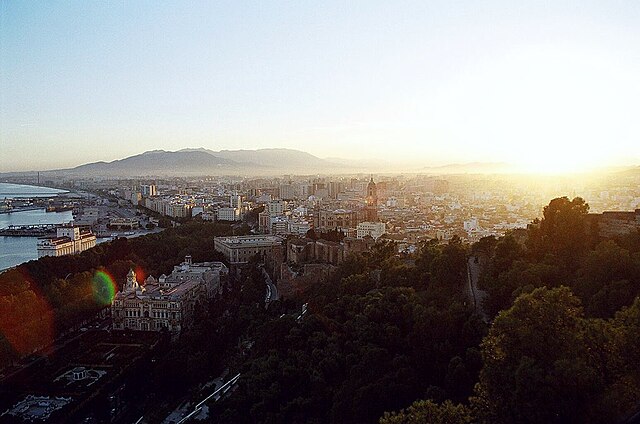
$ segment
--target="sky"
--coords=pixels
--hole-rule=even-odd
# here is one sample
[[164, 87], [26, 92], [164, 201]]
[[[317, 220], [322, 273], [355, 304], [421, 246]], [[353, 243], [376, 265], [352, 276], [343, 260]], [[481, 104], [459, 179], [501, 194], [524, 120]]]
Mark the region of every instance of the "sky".
[[195, 146], [216, 150], [282, 147], [303, 150], [318, 156], [426, 166], [470, 162], [507, 162], [532, 171], [572, 171], [608, 165], [640, 165], [640, 1], [625, 1], [377, 1], [230, 1], [176, 2], [140, 1], [0, 2], [0, 172], [63, 168], [100, 160], [108, 161], [155, 149], [176, 150]]

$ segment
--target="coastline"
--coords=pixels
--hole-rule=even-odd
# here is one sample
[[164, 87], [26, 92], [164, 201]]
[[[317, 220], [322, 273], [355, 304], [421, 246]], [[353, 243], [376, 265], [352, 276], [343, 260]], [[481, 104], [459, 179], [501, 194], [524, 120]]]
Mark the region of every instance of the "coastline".
[[0, 214], [6, 214], [17, 213], [21, 212], [37, 210], [44, 209], [44, 208], [39, 206], [37, 207], [33, 206], [35, 207], [29, 207], [17, 209], [18, 210], [14, 209], [4, 211], [0, 211]]
[[[37, 259], [37, 237], [21, 236], [23, 237], [5, 236], [0, 236], [0, 270], [5, 270], [9, 268], [31, 260]], [[35, 210], [14, 210], [9, 213], [0, 214], [0, 228], [6, 228], [10, 226], [58, 224], [72, 220], [72, 215], [71, 211], [46, 213], [43, 207]]]
[[[12, 199], [19, 198], [42, 197], [46, 197], [52, 195], [58, 195], [71, 193], [71, 190], [61, 189], [56, 187], [52, 187], [44, 185], [30, 184], [22, 183], [4, 182], [0, 182], [0, 187], [3, 185], [7, 185], [23, 187], [31, 187], [39, 189], [55, 190], [55, 192], [51, 192], [47, 193], [43, 192], [39, 193], [35, 192], [32, 193], [28, 192], [26, 193], [22, 192], [4, 192], [0, 191], [0, 198], [3, 199], [9, 198]], [[16, 195], [21, 197], [11, 197]]]

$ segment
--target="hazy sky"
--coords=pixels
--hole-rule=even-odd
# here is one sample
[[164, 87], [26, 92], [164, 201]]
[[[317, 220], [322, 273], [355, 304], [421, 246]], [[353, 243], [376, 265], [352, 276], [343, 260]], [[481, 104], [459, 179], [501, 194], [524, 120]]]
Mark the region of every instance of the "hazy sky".
[[426, 165], [475, 161], [508, 161], [536, 170], [569, 170], [591, 165], [640, 164], [640, 0], [567, 1], [307, 1], [101, 2], [84, 0], [72, 2], [0, 1], [0, 171], [65, 167], [98, 160], [111, 160], [153, 149], [174, 150], [187, 147], [222, 149], [281, 147], [297, 148], [322, 157], [418, 161]]

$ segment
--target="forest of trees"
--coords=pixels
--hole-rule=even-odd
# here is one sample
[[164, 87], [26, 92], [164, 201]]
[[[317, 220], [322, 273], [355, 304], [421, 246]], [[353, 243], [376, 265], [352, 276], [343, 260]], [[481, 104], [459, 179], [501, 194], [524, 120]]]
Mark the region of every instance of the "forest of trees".
[[[255, 343], [247, 361], [237, 368], [243, 373], [237, 391], [213, 411], [211, 422], [383, 423], [619, 423], [640, 407], [640, 300], [640, 232], [613, 240], [599, 240], [586, 225], [588, 206], [582, 199], [557, 198], [544, 208], [543, 215], [523, 233], [481, 240], [473, 246], [465, 246], [456, 238], [444, 246], [432, 241], [423, 244], [416, 256], [399, 258], [390, 244], [377, 244], [372, 253], [349, 257], [330, 280], [307, 291], [298, 302], [309, 301], [309, 312], [301, 321], [287, 315], [254, 327], [252, 337]], [[488, 293], [483, 307], [492, 319], [485, 325], [471, 306], [465, 294], [467, 255], [476, 256], [482, 266], [481, 287]]]
[[299, 422], [314, 423], [339, 422], [343, 423], [374, 422], [386, 411], [405, 407], [418, 397], [464, 400], [471, 394], [481, 368], [481, 358], [478, 348], [487, 328], [468, 305], [464, 292], [466, 281], [466, 247], [455, 238], [450, 244], [425, 243], [415, 259], [401, 259], [395, 255], [395, 246], [390, 242], [378, 243], [370, 253], [349, 257], [339, 268], [334, 277], [304, 294], [310, 312], [301, 321], [289, 314], [254, 327], [251, 337], [255, 341], [249, 360], [238, 369], [243, 372], [238, 390], [212, 414], [215, 422]]
[[555, 198], [543, 209], [543, 218], [532, 223], [524, 234], [509, 234], [500, 238], [485, 238], [473, 246], [472, 251], [482, 265], [481, 286], [487, 293], [483, 307], [493, 318], [488, 334], [480, 345], [482, 365], [477, 384], [468, 400], [457, 404], [454, 399], [439, 403], [425, 397], [400, 412], [386, 414], [379, 422], [386, 424], [427, 422], [448, 423], [620, 423], [640, 408], [640, 363], [638, 353], [640, 322], [640, 231], [616, 239], [600, 240], [585, 218], [589, 208], [582, 198]]

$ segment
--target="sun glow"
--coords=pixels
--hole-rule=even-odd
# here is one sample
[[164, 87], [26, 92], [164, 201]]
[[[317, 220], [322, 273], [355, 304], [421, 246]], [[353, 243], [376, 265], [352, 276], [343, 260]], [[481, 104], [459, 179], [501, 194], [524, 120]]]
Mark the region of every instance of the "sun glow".
[[594, 152], [584, 151], [569, 143], [565, 143], [549, 148], [546, 145], [545, 148], [533, 148], [523, 153], [522, 157], [514, 161], [516, 173], [549, 174], [561, 174], [582, 173], [589, 172], [609, 164], [599, 158]]
[[452, 80], [448, 87], [443, 87], [438, 99], [440, 108], [433, 113], [433, 122], [443, 122], [451, 135], [450, 149], [465, 152], [471, 157], [495, 161], [495, 157], [515, 165], [518, 172], [551, 173], [567, 173], [584, 172], [629, 160], [629, 153], [638, 151], [635, 137], [640, 131], [639, 121], [632, 114], [636, 109], [635, 96], [640, 94], [640, 85], [635, 77], [626, 72], [626, 68], [607, 56], [567, 45], [552, 46], [546, 45], [524, 49]]

